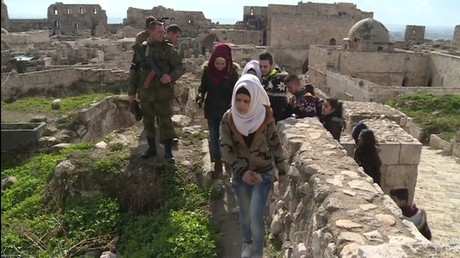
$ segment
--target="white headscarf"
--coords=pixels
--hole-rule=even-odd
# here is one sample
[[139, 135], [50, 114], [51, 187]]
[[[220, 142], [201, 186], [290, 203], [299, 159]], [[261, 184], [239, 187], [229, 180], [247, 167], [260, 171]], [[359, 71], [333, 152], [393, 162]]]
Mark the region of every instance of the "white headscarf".
[[[237, 82], [233, 90], [231, 106], [232, 117], [235, 125], [237, 129], [242, 135], [247, 136], [251, 133], [255, 132], [262, 124], [265, 119], [266, 111], [265, 105], [270, 106], [269, 98], [266, 92], [257, 77], [251, 74], [243, 74]], [[241, 114], [237, 111], [236, 106], [236, 92], [242, 87], [246, 88], [250, 95], [250, 102], [248, 112], [245, 114]]]
[[256, 75], [261, 81], [262, 75], [260, 68], [259, 61], [257, 60], [250, 60], [245, 66], [242, 72], [242, 75], [247, 74], [250, 69], [253, 69], [256, 73]]

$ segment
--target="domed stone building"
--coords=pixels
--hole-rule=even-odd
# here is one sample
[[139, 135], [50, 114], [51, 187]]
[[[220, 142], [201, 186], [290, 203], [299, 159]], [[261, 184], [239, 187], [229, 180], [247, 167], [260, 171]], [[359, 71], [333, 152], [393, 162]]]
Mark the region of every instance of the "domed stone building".
[[380, 22], [372, 18], [367, 18], [357, 22], [349, 31], [348, 38], [344, 38], [344, 49], [347, 50], [361, 51], [366, 52], [389, 51], [393, 51], [393, 44], [390, 40], [389, 32], [384, 25]]

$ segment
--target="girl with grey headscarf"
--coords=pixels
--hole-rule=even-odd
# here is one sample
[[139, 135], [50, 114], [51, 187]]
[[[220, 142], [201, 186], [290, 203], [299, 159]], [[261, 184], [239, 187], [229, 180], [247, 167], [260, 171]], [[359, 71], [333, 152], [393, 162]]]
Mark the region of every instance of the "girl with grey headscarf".
[[280, 141], [267, 94], [258, 78], [251, 74], [243, 74], [234, 87], [230, 109], [223, 115], [221, 126], [221, 141], [222, 157], [225, 163], [232, 167], [232, 182], [239, 208], [239, 218], [243, 244], [241, 257], [263, 258], [264, 237], [265, 233], [264, 224], [264, 211], [273, 180], [273, 159], [279, 172], [278, 182], [282, 182], [286, 173], [285, 161]]

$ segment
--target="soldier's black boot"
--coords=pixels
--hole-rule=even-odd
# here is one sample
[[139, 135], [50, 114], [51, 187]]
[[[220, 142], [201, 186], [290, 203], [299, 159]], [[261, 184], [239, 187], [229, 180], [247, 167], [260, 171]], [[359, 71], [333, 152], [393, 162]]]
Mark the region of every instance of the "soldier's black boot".
[[141, 154], [141, 156], [143, 159], [147, 159], [151, 157], [153, 157], [157, 155], [157, 151], [155, 142], [155, 138], [147, 137], [148, 144], [149, 146], [147, 150], [145, 152]]
[[164, 157], [167, 162], [173, 164], [175, 163], [175, 160], [172, 153], [172, 139], [169, 139], [164, 141], [164, 149], [165, 147]]

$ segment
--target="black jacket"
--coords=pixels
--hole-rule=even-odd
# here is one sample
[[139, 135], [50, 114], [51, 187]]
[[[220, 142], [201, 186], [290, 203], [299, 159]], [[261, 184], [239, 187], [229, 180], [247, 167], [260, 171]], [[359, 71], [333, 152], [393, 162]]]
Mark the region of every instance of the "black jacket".
[[321, 120], [325, 129], [326, 129], [332, 134], [333, 138], [340, 142], [340, 139], [341, 133], [344, 127], [344, 120], [341, 118], [331, 115], [326, 115], [328, 116], [323, 116]]
[[231, 104], [232, 93], [234, 86], [237, 81], [239, 76], [236, 70], [238, 68], [234, 65], [230, 76], [224, 79], [220, 85], [214, 85], [210, 79], [208, 75], [208, 71], [207, 66], [204, 66], [203, 73], [200, 86], [198, 92], [205, 98], [204, 105], [204, 115], [206, 119], [213, 118], [222, 118], [223, 114], [228, 110]]

